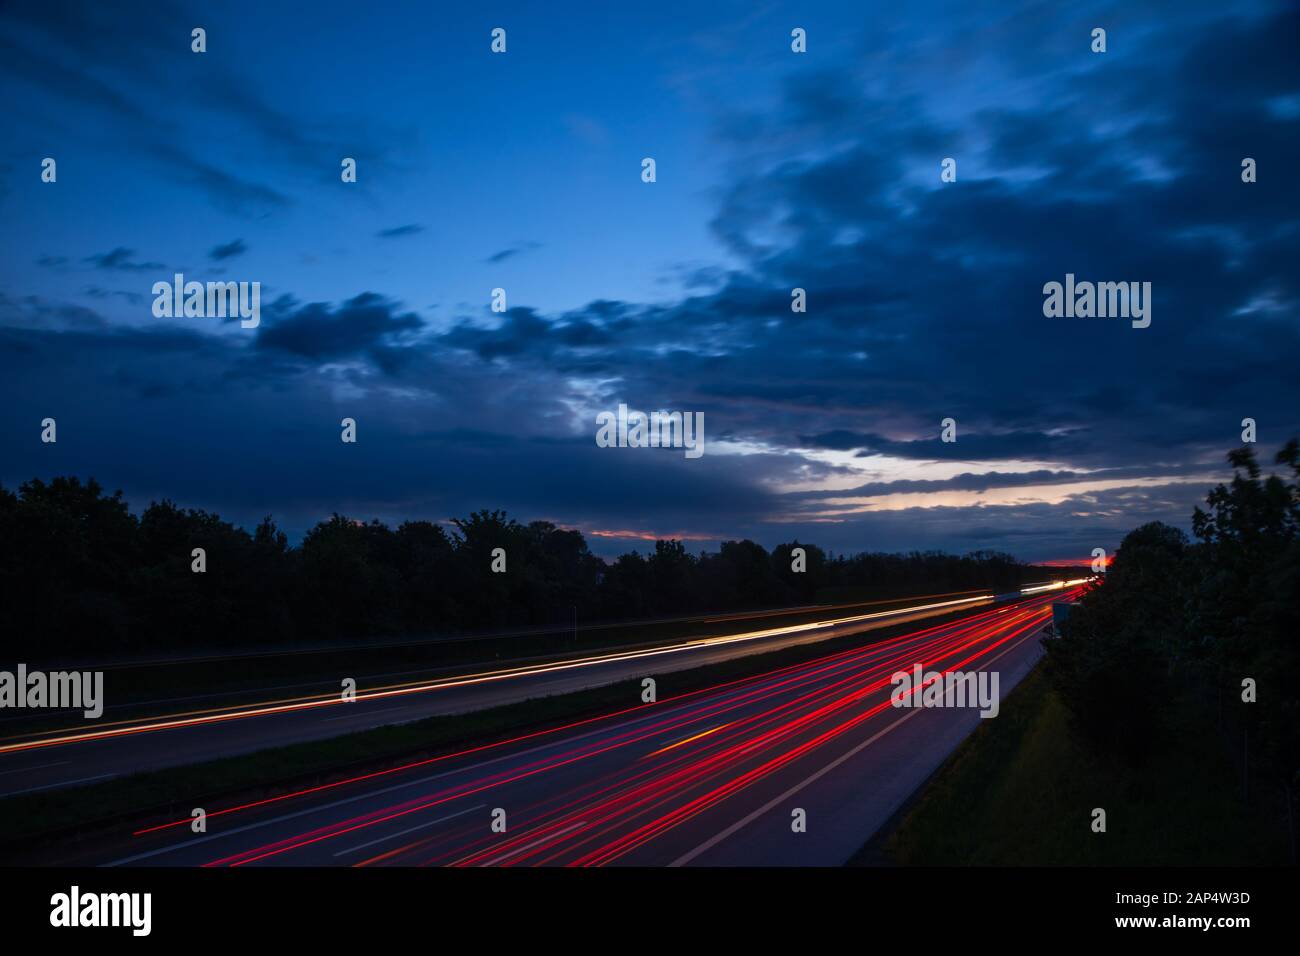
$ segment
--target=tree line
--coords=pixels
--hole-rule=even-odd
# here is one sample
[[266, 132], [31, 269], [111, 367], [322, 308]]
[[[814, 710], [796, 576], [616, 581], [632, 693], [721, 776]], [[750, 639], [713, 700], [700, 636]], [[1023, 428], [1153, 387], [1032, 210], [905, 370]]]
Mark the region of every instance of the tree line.
[[[501, 511], [479, 511], [449, 524], [406, 520], [396, 527], [334, 515], [312, 527], [295, 547], [269, 515], [250, 531], [209, 512], [158, 500], [134, 515], [120, 491], [108, 495], [95, 480], [62, 477], [24, 482], [15, 493], [0, 487], [0, 624], [6, 659], [59, 657], [68, 652], [117, 653], [358, 641], [411, 636], [466, 634], [511, 628], [614, 621], [912, 595], [979, 588], [1013, 589], [1035, 574], [1009, 555], [994, 552], [831, 555], [815, 545], [794, 541], [768, 550], [751, 540], [725, 541], [717, 551], [692, 553], [679, 540], [658, 540], [644, 553], [632, 550], [609, 563], [591, 552], [582, 533], [543, 521], [520, 523]], [[504, 550], [505, 573], [492, 571], [497, 548]], [[204, 572], [196, 573], [194, 549], [203, 549]], [[794, 571], [796, 548], [804, 549], [802, 572]]]

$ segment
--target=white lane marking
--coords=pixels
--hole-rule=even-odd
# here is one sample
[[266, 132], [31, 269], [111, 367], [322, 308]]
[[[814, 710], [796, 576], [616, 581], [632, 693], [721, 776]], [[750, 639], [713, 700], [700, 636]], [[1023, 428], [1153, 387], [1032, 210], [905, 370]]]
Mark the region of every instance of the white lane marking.
[[17, 768], [10, 770], [0, 771], [0, 776], [16, 773], [27, 772], [59, 766], [66, 765], [72, 761], [61, 761], [59, 762], [51, 763], [34, 766]]
[[585, 821], [580, 821], [576, 823], [557, 831], [551, 833], [533, 842], [490, 860], [483, 865], [492, 866], [532, 848], [561, 836], [585, 825]]
[[346, 855], [388, 840], [397, 838], [425, 828], [457, 818], [473, 811], [482, 809], [488, 805], [484, 803], [435, 820], [420, 824], [367, 842], [335, 853], [334, 857]]
[[71, 786], [92, 781], [105, 779], [118, 776], [118, 773], [108, 773], [99, 775], [59, 782], [21, 790], [4, 792], [3, 796], [8, 797], [58, 788]]
[[[924, 709], [914, 710], [881, 730], [791, 788], [718, 833], [690, 851], [670, 863], [670, 867], [684, 866], [761, 816], [824, 776], [908, 720], [924, 711]], [[1037, 635], [1037, 631], [1031, 631], [1024, 637], [984, 664], [981, 670], [1012, 651], [1022, 646], [1024, 641]]]

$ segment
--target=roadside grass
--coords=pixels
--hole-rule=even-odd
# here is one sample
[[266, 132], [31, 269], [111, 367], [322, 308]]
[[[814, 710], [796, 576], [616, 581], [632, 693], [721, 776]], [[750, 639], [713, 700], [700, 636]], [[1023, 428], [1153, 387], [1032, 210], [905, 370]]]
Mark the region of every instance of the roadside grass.
[[[1077, 865], [1114, 866], [1280, 864], [1288, 862], [1283, 833], [1268, 822], [1269, 808], [1246, 810], [1240, 796], [1240, 776], [1225, 753], [1215, 728], [1187, 721], [1183, 732], [1143, 766], [1134, 767], [1087, 752], [1070, 735], [1067, 711], [1039, 664], [1004, 701], [999, 719], [982, 723], [931, 779], [892, 832], [863, 848], [850, 864], [862, 865], [879, 856], [868, 851], [882, 841], [887, 859], [901, 865], [987, 865], [1010, 866]], [[1106, 810], [1106, 833], [1094, 833], [1091, 828], [1094, 807]]]
[[[476, 712], [441, 716], [205, 762], [137, 774], [93, 784], [0, 799], [0, 862], [34, 855], [47, 860], [59, 843], [119, 835], [124, 821], [145, 825], [188, 816], [194, 806], [211, 810], [268, 797], [505, 739], [642, 704], [640, 678], [588, 690], [536, 698]], [[655, 674], [658, 700], [827, 656], [853, 647], [870, 645], [915, 629], [951, 623], [971, 614], [972, 608], [951, 613], [687, 670]]]

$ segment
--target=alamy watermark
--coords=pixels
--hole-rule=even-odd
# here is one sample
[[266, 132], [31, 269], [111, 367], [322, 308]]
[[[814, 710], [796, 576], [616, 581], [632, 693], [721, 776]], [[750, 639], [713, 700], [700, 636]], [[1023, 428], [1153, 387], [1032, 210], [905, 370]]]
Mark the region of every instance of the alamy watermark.
[[1132, 328], [1147, 328], [1151, 322], [1151, 282], [1076, 282], [1074, 273], [1067, 273], [1064, 284], [1052, 280], [1043, 286], [1043, 313], [1045, 317], [1090, 318], [1132, 318]]
[[98, 893], [81, 891], [79, 886], [73, 885], [68, 892], [51, 895], [50, 925], [56, 928], [101, 927], [119, 927], [131, 929], [133, 936], [143, 937], [151, 934], [152, 893], [146, 892]]
[[162, 281], [156, 282], [151, 289], [155, 298], [152, 309], [156, 318], [188, 317], [241, 318], [241, 327], [247, 329], [257, 328], [260, 323], [260, 281], [207, 282], [185, 281], [183, 273], [176, 273], [172, 284]]
[[619, 404], [617, 412], [604, 411], [595, 416], [598, 427], [596, 442], [599, 447], [639, 448], [644, 447], [685, 448], [685, 458], [692, 459], [701, 457], [704, 451], [703, 412], [680, 412], [656, 411], [649, 414], [629, 409], [626, 404]]
[[29, 671], [27, 665], [19, 663], [15, 672], [0, 670], [0, 709], [9, 708], [23, 709], [27, 708], [82, 709], [85, 719], [98, 719], [103, 713], [103, 671], [69, 672], [57, 671], [53, 672]]
[[897, 708], [980, 708], [980, 718], [995, 718], [999, 712], [999, 673], [995, 671], [964, 672], [960, 671], [925, 672], [918, 662], [911, 671], [897, 671], [890, 678], [895, 688], [891, 694], [891, 704]]

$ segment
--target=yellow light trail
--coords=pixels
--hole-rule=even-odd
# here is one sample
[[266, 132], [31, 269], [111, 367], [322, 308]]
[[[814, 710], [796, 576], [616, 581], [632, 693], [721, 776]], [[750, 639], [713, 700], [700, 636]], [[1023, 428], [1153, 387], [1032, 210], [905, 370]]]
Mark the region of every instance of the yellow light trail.
[[721, 730], [730, 725], [730, 723], [726, 723], [686, 738], [656, 750], [645, 756], [648, 757], [653, 757], [707, 736]]

